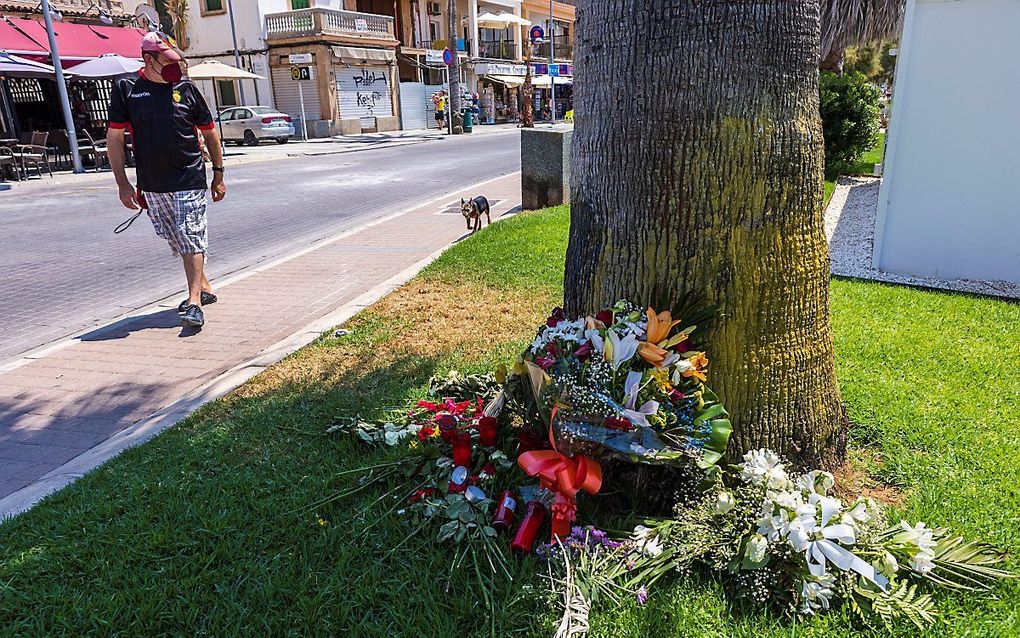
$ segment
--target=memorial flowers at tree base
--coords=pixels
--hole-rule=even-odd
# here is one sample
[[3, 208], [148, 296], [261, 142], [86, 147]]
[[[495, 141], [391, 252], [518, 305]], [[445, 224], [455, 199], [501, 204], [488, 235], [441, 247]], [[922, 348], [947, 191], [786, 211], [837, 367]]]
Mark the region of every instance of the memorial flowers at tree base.
[[[427, 398], [383, 421], [369, 422], [356, 418], [335, 424], [329, 431], [356, 435], [370, 445], [402, 448], [399, 458], [355, 471], [359, 476], [356, 485], [308, 505], [309, 510], [323, 508], [370, 488], [385, 492], [378, 500], [393, 503], [389, 512], [450, 546], [450, 575], [476, 580], [488, 608], [495, 609], [491, 594], [496, 579], [511, 579], [510, 560], [542, 560], [563, 613], [556, 636], [584, 635], [591, 608], [632, 598], [642, 605], [667, 579], [685, 577], [696, 567], [717, 572], [732, 599], [781, 614], [808, 616], [846, 605], [865, 622], [932, 624], [938, 616], [930, 591], [938, 587], [971, 591], [991, 588], [996, 580], [1014, 576], [1000, 568], [1004, 555], [992, 548], [919, 523], [891, 522], [881, 506], [869, 498], [845, 503], [833, 496], [834, 476], [819, 470], [796, 472], [770, 450], [755, 450], [732, 462], [724, 458], [731, 429], [724, 405], [708, 386], [710, 354], [696, 347], [694, 337], [716, 314], [687, 302], [663, 311], [622, 301], [591, 316], [569, 317], [556, 308], [515, 365], [484, 375], [451, 374], [432, 380]], [[695, 475], [697, 489], [682, 491], [669, 518], [649, 518], [647, 511], [600, 511], [603, 521], [586, 514], [586, 505], [621, 479], [621, 470], [603, 471], [608, 460], [625, 473], [639, 465], [676, 467]], [[622, 520], [630, 531], [609, 533], [599, 527], [620, 529]]]

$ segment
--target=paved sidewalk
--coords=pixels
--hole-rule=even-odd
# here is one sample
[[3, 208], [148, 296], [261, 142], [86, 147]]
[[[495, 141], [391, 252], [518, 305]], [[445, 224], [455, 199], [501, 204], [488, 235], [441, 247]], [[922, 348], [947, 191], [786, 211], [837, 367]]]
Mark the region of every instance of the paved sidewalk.
[[[465, 236], [464, 220], [454, 207], [459, 197], [478, 194], [478, 184], [408, 211], [397, 213], [293, 255], [214, 284], [221, 301], [206, 308], [207, 326], [199, 332], [182, 328], [175, 309], [179, 294], [110, 326], [49, 346], [0, 375], [0, 517], [20, 510], [49, 491], [61, 487], [128, 444], [137, 444], [209, 399], [219, 395], [314, 338], [316, 334], [398, 285], [445, 247]], [[520, 202], [520, 175], [516, 173], [484, 184], [496, 217], [514, 209]], [[185, 410], [170, 404], [190, 396]], [[280, 303], [280, 290], [287, 290], [286, 303]]]

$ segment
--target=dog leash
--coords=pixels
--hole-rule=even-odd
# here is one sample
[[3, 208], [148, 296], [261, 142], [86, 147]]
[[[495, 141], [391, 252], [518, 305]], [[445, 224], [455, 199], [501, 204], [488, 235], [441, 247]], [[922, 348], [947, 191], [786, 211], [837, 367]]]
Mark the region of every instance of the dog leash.
[[114, 234], [119, 234], [126, 230], [130, 227], [133, 222], [140, 216], [144, 209], [139, 209], [134, 215], [117, 226], [114, 230]]
[[147, 207], [147, 204], [139, 188], [137, 191], [137, 196], [140, 206], [139, 210], [134, 215], [117, 226], [114, 230], [114, 234], [119, 234], [127, 230], [138, 217], [144, 212]]

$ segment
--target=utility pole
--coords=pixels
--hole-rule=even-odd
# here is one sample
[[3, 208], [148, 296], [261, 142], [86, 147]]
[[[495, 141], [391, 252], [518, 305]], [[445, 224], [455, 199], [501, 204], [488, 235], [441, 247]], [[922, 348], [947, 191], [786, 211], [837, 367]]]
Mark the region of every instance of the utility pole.
[[553, 14], [553, 0], [550, 0], [549, 7], [549, 31], [548, 35], [549, 39], [549, 72], [550, 86], [551, 106], [550, 110], [551, 114], [551, 124], [556, 124], [557, 113], [555, 84], [556, 76], [553, 75], [552, 70], [554, 63], [554, 48], [555, 30]]
[[40, 0], [51, 53], [51, 59], [55, 70], [57, 86], [68, 138], [74, 173], [83, 173], [84, 171], [79, 153], [76, 131], [71, 110], [66, 83], [59, 57], [55, 33], [52, 22], [51, 9], [49, 0]]
[[[460, 79], [459, 53], [458, 38], [457, 0], [448, 0], [448, 26], [450, 46], [452, 57], [449, 67], [450, 107], [452, 134], [463, 134], [463, 126], [461, 109], [462, 95]], [[467, 0], [472, 3], [478, 0]]]
[[525, 43], [525, 57], [526, 73], [524, 83], [522, 86], [522, 98], [521, 126], [524, 128], [534, 128], [533, 90], [531, 66], [531, 56], [533, 44], [530, 33]]
[[[232, 42], [234, 51], [235, 65], [237, 68], [241, 68], [241, 63], [237, 40], [235, 23], [233, 10], [232, 7], [232, 0], [227, 0], [227, 8], [232, 38]], [[246, 103], [242, 81], [238, 80], [238, 87], [241, 105], [244, 106]]]

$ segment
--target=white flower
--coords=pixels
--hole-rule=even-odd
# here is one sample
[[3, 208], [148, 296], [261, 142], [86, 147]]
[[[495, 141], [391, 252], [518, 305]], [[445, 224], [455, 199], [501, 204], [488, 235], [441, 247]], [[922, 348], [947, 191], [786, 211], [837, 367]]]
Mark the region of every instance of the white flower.
[[768, 539], [758, 533], [749, 539], [746, 551], [746, 557], [751, 563], [758, 564], [763, 562], [765, 558], [768, 546]]
[[683, 373], [693, 368], [693, 364], [686, 358], [679, 358], [675, 363], [674, 370], [672, 374], [671, 379], [674, 384], [680, 384], [683, 379]]
[[787, 541], [789, 545], [799, 552], [805, 552], [811, 544], [813, 534], [817, 528], [813, 507], [806, 505], [801, 508], [796, 518], [791, 521], [788, 525]]
[[801, 594], [801, 606], [800, 611], [804, 614], [814, 614], [817, 609], [828, 609], [834, 593], [832, 589], [835, 583], [835, 577], [827, 573], [819, 577], [809, 580], [802, 581]]
[[901, 521], [901, 528], [905, 531], [898, 534], [895, 539], [916, 545], [920, 551], [933, 554], [936, 544], [934, 537], [934, 531], [926, 526], [924, 522], [918, 522], [915, 526], [911, 526], [907, 521]]
[[921, 575], [925, 575], [934, 569], [934, 554], [930, 552], [920, 551], [908, 561], [910, 568], [915, 572]]
[[600, 353], [604, 351], [604, 340], [600, 333], [600, 331], [596, 329], [589, 329], [584, 331], [584, 337], [591, 342], [595, 351]]
[[790, 483], [780, 457], [770, 450], [762, 449], [745, 453], [744, 461], [741, 465], [741, 480], [752, 485], [759, 485], [764, 484], [771, 489], [786, 489]]
[[798, 488], [807, 493], [816, 493], [822, 495], [826, 495], [829, 489], [833, 488], [835, 481], [834, 476], [829, 472], [818, 470], [814, 470], [798, 477], [795, 483]]
[[861, 523], [868, 523], [877, 518], [881, 513], [878, 505], [873, 499], [867, 498], [861, 498], [850, 509], [842, 514], [841, 523], [856, 527]]
[[797, 518], [797, 511], [804, 503], [803, 498], [800, 492], [786, 491], [769, 491], [762, 503], [758, 521], [758, 533], [766, 536], [769, 540], [774, 542], [783, 539], [789, 534], [791, 522]]
[[734, 508], [735, 504], [735, 500], [732, 493], [724, 490], [718, 493], [715, 508], [715, 514], [720, 516], [726, 514]]
[[611, 363], [614, 370], [616, 370], [624, 363], [634, 357], [637, 352], [639, 345], [637, 338], [629, 334], [622, 338], [613, 330], [611, 329], [607, 331], [604, 349], [606, 359]]
[[636, 526], [632, 535], [636, 548], [642, 553], [650, 557], [655, 557], [661, 555], [664, 550], [662, 544], [654, 530], [642, 525]]
[[584, 342], [585, 322], [584, 318], [579, 318], [572, 321], [561, 320], [553, 327], [545, 327], [533, 342], [531, 348], [532, 353], [538, 353], [542, 351], [548, 343], [558, 340], [569, 342], [580, 343]]

